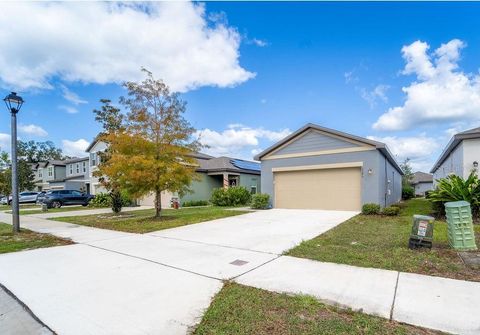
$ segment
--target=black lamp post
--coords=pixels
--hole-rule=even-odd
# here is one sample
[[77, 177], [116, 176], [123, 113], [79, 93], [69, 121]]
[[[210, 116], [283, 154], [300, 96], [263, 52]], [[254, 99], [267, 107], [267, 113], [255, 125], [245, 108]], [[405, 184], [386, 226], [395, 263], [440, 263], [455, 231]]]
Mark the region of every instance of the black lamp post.
[[11, 113], [11, 154], [12, 166], [11, 170], [12, 174], [12, 216], [13, 218], [12, 223], [14, 232], [20, 232], [19, 209], [18, 180], [17, 159], [17, 127], [16, 116], [23, 104], [23, 99], [14, 92], [12, 92], [4, 98], [5, 103], [8, 109]]

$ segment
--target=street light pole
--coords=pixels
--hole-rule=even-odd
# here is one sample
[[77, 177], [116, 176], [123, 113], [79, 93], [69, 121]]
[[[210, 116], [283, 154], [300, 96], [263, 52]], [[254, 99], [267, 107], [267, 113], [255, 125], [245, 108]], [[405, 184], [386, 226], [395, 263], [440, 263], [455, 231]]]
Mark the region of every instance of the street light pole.
[[[18, 182], [18, 172], [17, 149], [17, 122], [16, 117], [23, 103], [23, 99], [14, 92], [11, 92], [4, 100], [11, 114], [11, 160], [12, 162], [11, 167], [12, 193], [12, 224], [14, 233], [20, 232], [19, 207]], [[7, 199], [8, 202], [8, 196]]]

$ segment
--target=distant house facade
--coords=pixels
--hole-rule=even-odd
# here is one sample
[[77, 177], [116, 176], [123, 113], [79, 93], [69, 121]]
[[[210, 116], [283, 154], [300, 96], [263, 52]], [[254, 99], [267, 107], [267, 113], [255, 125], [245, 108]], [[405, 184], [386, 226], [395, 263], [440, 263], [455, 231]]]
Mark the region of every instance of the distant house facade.
[[32, 169], [34, 173], [35, 177], [34, 182], [36, 191], [45, 191], [55, 189], [63, 189], [65, 185], [66, 171], [66, 166], [64, 161], [56, 160], [49, 160], [51, 161], [37, 163]]
[[434, 165], [430, 172], [433, 174], [434, 185], [436, 184], [436, 180], [446, 177], [451, 174], [454, 174], [463, 178], [467, 178], [472, 171], [477, 171], [480, 160], [480, 128], [475, 128], [457, 134], [453, 136]]
[[108, 146], [105, 142], [94, 139], [94, 141], [87, 147], [86, 151], [88, 154], [88, 165], [89, 165], [87, 187], [89, 193], [94, 195], [98, 193], [103, 193], [108, 192], [95, 175], [94, 177], [94, 173], [98, 168], [100, 161], [100, 153], [106, 150]]
[[273, 207], [278, 208], [344, 210], [359, 211], [364, 203], [372, 203], [387, 206], [400, 200], [402, 188], [401, 183], [403, 172], [385, 144], [313, 124], [308, 124], [298, 130], [259, 154], [254, 158], [261, 161], [262, 192], [270, 195]]
[[89, 157], [85, 157], [81, 158], [76, 158], [70, 159], [65, 161], [66, 169], [65, 185], [65, 189], [82, 191], [80, 192], [90, 193], [89, 187], [90, 183], [89, 176]]
[[411, 184], [414, 189], [416, 197], [417, 196], [425, 196], [425, 193], [434, 189], [433, 180], [433, 175], [431, 174], [418, 171], [413, 174], [413, 178], [412, 179]]

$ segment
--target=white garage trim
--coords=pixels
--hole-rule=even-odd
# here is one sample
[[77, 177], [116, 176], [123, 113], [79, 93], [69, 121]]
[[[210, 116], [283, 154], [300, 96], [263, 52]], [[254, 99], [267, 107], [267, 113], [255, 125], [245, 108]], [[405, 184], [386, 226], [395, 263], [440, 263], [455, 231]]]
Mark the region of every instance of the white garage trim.
[[262, 158], [262, 160], [268, 160], [286, 158], [304, 157], [311, 156], [323, 155], [343, 153], [357, 152], [375, 150], [377, 149], [375, 147], [367, 146], [362, 146], [360, 147], [354, 147], [335, 149], [310, 152], [295, 153], [289, 154], [273, 155], [269, 155]]
[[350, 162], [348, 163], [342, 163], [328, 164], [312, 165], [298, 166], [286, 167], [282, 167], [272, 168], [272, 172], [293, 171], [310, 170], [329, 169], [342, 168], [363, 167], [363, 162]]

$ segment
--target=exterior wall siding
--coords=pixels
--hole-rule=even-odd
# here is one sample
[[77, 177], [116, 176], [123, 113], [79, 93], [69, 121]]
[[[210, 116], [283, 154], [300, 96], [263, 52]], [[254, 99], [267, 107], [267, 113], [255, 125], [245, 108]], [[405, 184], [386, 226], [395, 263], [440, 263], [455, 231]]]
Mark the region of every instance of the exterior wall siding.
[[[380, 192], [381, 188], [380, 181], [381, 176], [380, 165], [380, 160], [383, 165], [383, 155], [376, 150], [370, 150], [361, 152], [343, 153], [314, 156], [289, 158], [266, 160], [262, 160], [261, 171], [261, 184], [262, 192], [270, 195], [272, 203], [274, 203], [274, 182], [272, 169], [279, 167], [291, 167], [309, 165], [332, 164], [338, 163], [363, 162], [361, 192], [362, 204], [367, 203], [376, 203], [382, 205], [385, 203], [384, 192]], [[368, 174], [368, 169], [372, 169], [372, 175]], [[401, 186], [399, 192], [401, 193]]]
[[252, 191], [252, 187], [256, 187], [256, 193], [261, 193], [261, 179], [260, 175], [246, 174], [240, 174], [240, 179], [239, 186], [244, 186], [247, 190]]
[[433, 174], [434, 184], [434, 188], [436, 185], [436, 180], [447, 177], [450, 174], [454, 174], [465, 178], [464, 169], [464, 165], [463, 161], [464, 155], [464, 143], [467, 141], [462, 141], [450, 154], [444, 161], [437, 169]]
[[211, 198], [212, 190], [215, 188], [219, 188], [223, 186], [222, 178], [209, 176], [205, 173], [197, 173], [201, 179], [197, 181], [193, 181], [190, 187], [192, 192], [186, 194], [180, 199], [181, 203], [188, 201], [207, 200], [207, 201]]
[[292, 154], [297, 153], [336, 149], [352, 147], [359, 147], [356, 144], [333, 137], [324, 135], [314, 130], [310, 130], [304, 135], [283, 148], [275, 152], [273, 155]]
[[463, 141], [463, 149], [464, 153], [463, 160], [463, 173], [464, 179], [468, 177], [474, 168], [473, 164], [476, 160], [476, 162], [480, 163], [480, 139], [471, 139]]
[[[379, 189], [378, 192], [380, 196], [379, 204], [383, 206], [388, 206], [401, 200], [402, 192], [402, 177], [400, 173], [393, 166], [382, 154], [378, 153], [379, 155], [379, 164], [377, 170], [377, 177]], [[372, 176], [376, 174], [373, 170]]]
[[414, 185], [415, 193], [416, 195], [420, 195], [422, 196], [426, 194], [424, 193], [433, 189], [433, 182], [422, 182]]

